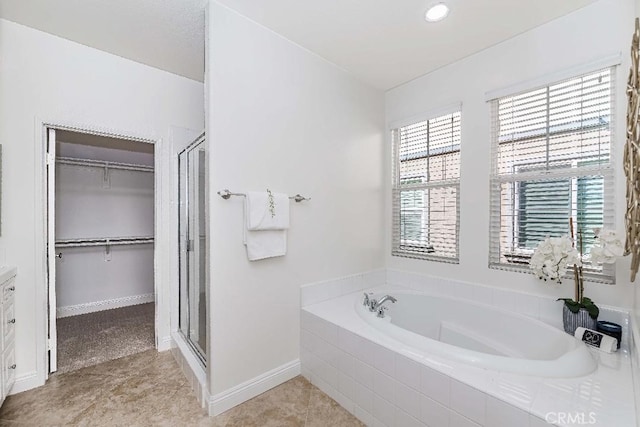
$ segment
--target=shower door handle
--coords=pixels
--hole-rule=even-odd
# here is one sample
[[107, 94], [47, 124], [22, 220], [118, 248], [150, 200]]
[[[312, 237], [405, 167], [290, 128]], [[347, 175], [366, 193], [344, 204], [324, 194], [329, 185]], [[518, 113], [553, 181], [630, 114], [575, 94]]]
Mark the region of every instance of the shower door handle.
[[63, 256], [62, 252], [58, 253], [54, 256], [57, 258], [62, 259], [63, 257]]

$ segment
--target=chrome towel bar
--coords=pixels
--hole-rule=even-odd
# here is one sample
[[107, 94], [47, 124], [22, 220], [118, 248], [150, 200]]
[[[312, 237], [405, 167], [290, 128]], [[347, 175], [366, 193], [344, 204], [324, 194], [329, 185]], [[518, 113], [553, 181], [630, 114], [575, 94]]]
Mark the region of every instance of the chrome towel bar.
[[[225, 189], [217, 192], [217, 194], [221, 196], [222, 198], [226, 200], [230, 198], [232, 196], [237, 196], [246, 197], [246, 193], [239, 193], [231, 192], [227, 189]], [[297, 194], [294, 196], [290, 196], [289, 199], [291, 199], [297, 202], [308, 201], [312, 198], [308, 198], [300, 195], [301, 194]]]

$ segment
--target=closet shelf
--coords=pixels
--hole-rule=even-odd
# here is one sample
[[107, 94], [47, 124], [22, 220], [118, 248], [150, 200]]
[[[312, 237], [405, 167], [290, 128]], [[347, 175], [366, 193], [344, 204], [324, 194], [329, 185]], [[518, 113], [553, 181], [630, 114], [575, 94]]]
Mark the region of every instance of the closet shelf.
[[150, 244], [154, 243], [154, 236], [144, 236], [142, 237], [123, 237], [101, 238], [85, 238], [56, 240], [55, 244], [56, 248], [75, 247], [102, 246], [129, 245], [146, 244]]
[[57, 157], [56, 163], [60, 164], [80, 166], [95, 167], [110, 169], [117, 169], [147, 172], [153, 172], [155, 167], [151, 166], [138, 164], [114, 162], [95, 160], [66, 157]]

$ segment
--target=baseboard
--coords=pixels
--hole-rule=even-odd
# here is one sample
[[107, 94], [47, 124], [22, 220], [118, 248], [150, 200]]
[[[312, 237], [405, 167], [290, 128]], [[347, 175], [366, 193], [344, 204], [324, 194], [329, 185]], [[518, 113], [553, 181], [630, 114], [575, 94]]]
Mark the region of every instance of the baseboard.
[[171, 337], [172, 336], [168, 336], [164, 337], [158, 338], [157, 346], [157, 350], [158, 352], [162, 352], [170, 350], [174, 347], [174, 342]]
[[300, 374], [301, 370], [300, 360], [297, 359], [265, 373], [248, 381], [223, 392], [217, 394], [209, 398], [208, 412], [210, 416], [218, 415], [254, 397], [295, 377]]
[[202, 409], [208, 410], [207, 406], [211, 399], [212, 398], [209, 393], [207, 387], [204, 387], [202, 391], [202, 393], [203, 401], [198, 403], [201, 403]]
[[153, 302], [155, 301], [155, 295], [151, 293], [149, 294], [137, 295], [101, 301], [62, 307], [57, 307], [56, 314], [57, 318], [61, 318], [71, 316], [118, 308]]
[[39, 378], [36, 371], [33, 371], [17, 376], [14, 384], [9, 392], [9, 395], [12, 395], [44, 385], [44, 384], [41, 378]]

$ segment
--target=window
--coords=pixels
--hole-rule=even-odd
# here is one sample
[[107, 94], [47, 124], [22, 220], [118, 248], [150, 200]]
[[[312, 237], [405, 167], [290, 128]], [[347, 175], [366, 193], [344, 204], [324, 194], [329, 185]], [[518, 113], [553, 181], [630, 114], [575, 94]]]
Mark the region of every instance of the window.
[[459, 204], [460, 151], [461, 133], [461, 112], [457, 111], [409, 124], [392, 130], [393, 152], [393, 242], [392, 255], [452, 262], [458, 262]]
[[[427, 244], [426, 240], [426, 236], [423, 232], [423, 223], [428, 213], [425, 209], [425, 196], [423, 190], [409, 190], [400, 192], [400, 208], [402, 213], [400, 217], [400, 226], [402, 239], [406, 245], [411, 245], [417, 247]], [[424, 177], [406, 178], [401, 179], [401, 184], [407, 186], [414, 184], [420, 184], [424, 182]]]
[[[548, 236], [560, 236], [569, 234], [569, 218], [573, 219], [574, 229], [582, 235], [583, 253], [588, 254], [594, 242], [593, 228], [611, 227], [613, 220], [613, 204], [611, 152], [613, 114], [614, 68], [608, 68], [534, 90], [492, 100], [492, 165], [491, 190], [490, 267], [504, 269], [528, 269], [528, 261], [539, 242]], [[594, 265], [586, 265], [585, 269], [592, 280], [609, 282], [613, 280], [613, 270]]]

